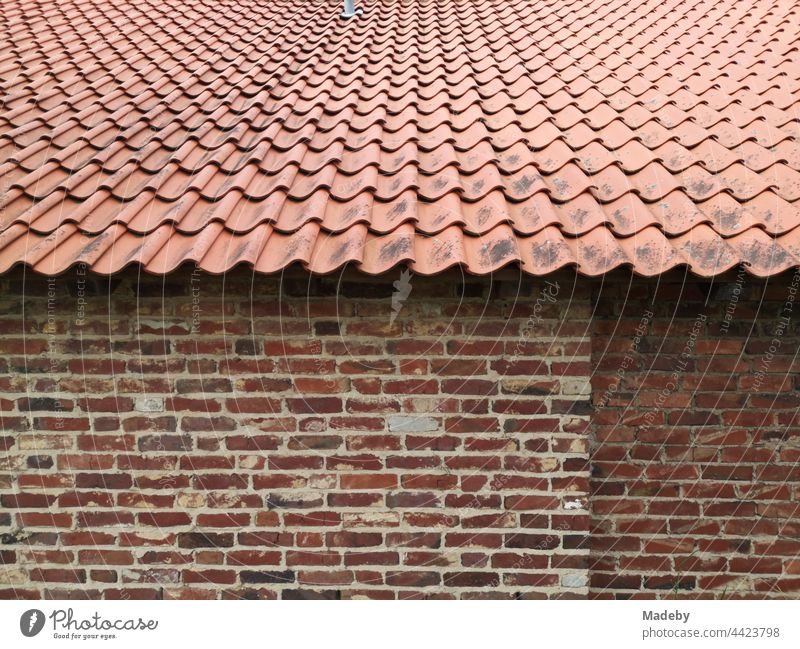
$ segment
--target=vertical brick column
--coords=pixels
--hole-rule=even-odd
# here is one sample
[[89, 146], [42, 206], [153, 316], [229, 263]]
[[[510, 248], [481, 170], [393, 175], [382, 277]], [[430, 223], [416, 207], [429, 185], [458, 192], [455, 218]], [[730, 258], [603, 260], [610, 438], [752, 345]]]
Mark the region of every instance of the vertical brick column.
[[605, 281], [597, 294], [597, 314], [593, 338], [593, 467], [592, 596], [606, 598], [718, 597], [723, 598], [796, 597], [800, 589], [798, 486], [800, 451], [798, 420], [798, 289], [800, 277], [789, 274], [763, 282], [741, 272], [713, 281], [675, 279]]
[[576, 288], [569, 276], [555, 286], [514, 275], [490, 278], [392, 276], [374, 279], [349, 274], [323, 279], [300, 275], [255, 279], [244, 270], [219, 278], [186, 271], [163, 278], [130, 274], [87, 283], [72, 275], [54, 281], [14, 274], [3, 279], [0, 350], [0, 414], [3, 424], [0, 480], [3, 596], [229, 598], [448, 598], [581, 597], [587, 595], [588, 469], [587, 440], [590, 358], [588, 289]]

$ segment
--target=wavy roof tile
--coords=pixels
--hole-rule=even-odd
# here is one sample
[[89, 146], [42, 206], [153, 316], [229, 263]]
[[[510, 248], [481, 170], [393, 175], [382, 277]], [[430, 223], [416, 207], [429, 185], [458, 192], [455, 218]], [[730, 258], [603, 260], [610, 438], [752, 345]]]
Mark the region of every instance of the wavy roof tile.
[[259, 272], [276, 272], [295, 262], [322, 274], [350, 263], [367, 273], [381, 273], [400, 263], [427, 275], [457, 265], [480, 275], [514, 263], [533, 275], [569, 266], [594, 276], [624, 265], [643, 275], [655, 275], [684, 264], [699, 275], [715, 275], [743, 262], [754, 275], [771, 275], [800, 264], [800, 3], [720, 0], [537, 0], [362, 0], [363, 16], [344, 21], [339, 1], [97, 0], [4, 0], [0, 9], [0, 177], [0, 272], [24, 262], [40, 273], [58, 273], [81, 261], [104, 275], [138, 263], [151, 273], [166, 273], [191, 260], [212, 273], [246, 263]]

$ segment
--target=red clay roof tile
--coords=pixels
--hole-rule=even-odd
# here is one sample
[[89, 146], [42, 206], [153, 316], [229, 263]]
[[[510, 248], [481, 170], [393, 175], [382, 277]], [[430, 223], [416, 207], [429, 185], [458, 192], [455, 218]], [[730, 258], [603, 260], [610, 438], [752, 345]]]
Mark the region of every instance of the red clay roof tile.
[[715, 275], [743, 262], [753, 274], [768, 276], [800, 264], [800, 4], [703, 0], [569, 1], [362, 0], [364, 15], [343, 22], [338, 1], [248, 3], [81, 0], [6, 0], [0, 8], [0, 177], [0, 272], [24, 262], [40, 273], [58, 273], [81, 261], [106, 275], [138, 262], [149, 272], [168, 273], [187, 261], [219, 274], [241, 263], [272, 274], [295, 262], [322, 274], [352, 263], [366, 273], [382, 273], [401, 263], [427, 275], [458, 265], [480, 275], [514, 264], [535, 275], [569, 266], [593, 276], [621, 266], [652, 276], [684, 264], [700, 275]]

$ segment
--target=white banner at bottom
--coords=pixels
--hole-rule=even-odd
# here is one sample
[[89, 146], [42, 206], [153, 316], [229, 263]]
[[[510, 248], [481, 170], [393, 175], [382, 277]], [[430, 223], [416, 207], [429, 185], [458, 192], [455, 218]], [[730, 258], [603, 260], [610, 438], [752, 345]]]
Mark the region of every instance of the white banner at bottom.
[[196, 649], [243, 641], [259, 641], [262, 647], [291, 642], [291, 646], [355, 649], [426, 647], [435, 645], [482, 649], [510, 642], [530, 648], [550, 642], [571, 646], [656, 647], [737, 647], [779, 648], [800, 646], [800, 603], [793, 601], [647, 601], [625, 602], [601, 601], [475, 601], [463, 602], [421, 601], [391, 602], [361, 601], [346, 602], [230, 601], [127, 601], [114, 602], [18, 601], [0, 602], [0, 632], [5, 647], [77, 647], [100, 646], [138, 649], [151, 643], [161, 647], [173, 642]]

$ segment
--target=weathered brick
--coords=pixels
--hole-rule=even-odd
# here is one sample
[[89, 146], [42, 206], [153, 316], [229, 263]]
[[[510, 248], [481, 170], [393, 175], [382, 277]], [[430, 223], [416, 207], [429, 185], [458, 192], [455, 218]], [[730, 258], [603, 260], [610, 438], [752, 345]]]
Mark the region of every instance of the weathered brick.
[[[79, 338], [65, 328], [54, 334], [62, 346], [55, 363], [27, 354], [47, 343], [36, 335], [10, 334], [7, 357], [0, 360], [0, 409], [5, 436], [2, 441], [3, 558], [24, 571], [40, 570], [19, 593], [78, 595], [113, 598], [352, 598], [514, 596], [519, 592], [554, 598], [566, 587], [583, 597], [588, 589], [560, 577], [589, 572], [585, 549], [565, 546], [587, 533], [586, 508], [580, 516], [563, 508], [588, 496], [588, 393], [579, 387], [589, 376], [588, 320], [557, 327], [558, 306], [549, 307], [554, 321], [541, 324], [540, 333], [565, 340], [517, 341], [534, 305], [536, 290], [490, 292], [488, 280], [469, 280], [467, 293], [454, 293], [454, 282], [417, 277], [407, 319], [390, 324], [391, 278], [347, 280], [347, 289], [324, 278], [310, 285], [300, 276], [279, 299], [277, 282], [244, 274], [202, 278], [202, 311], [194, 312], [188, 275], [168, 281], [131, 272], [122, 275], [114, 293], [99, 292], [86, 304], [92, 315]], [[552, 538], [552, 548], [519, 550], [521, 564], [493, 565], [491, 557], [523, 533]], [[26, 313], [46, 313], [46, 300], [27, 293]], [[555, 549], [576, 560], [553, 569], [547, 562]], [[707, 466], [730, 466], [736, 457], [707, 458]], [[16, 312], [5, 316], [12, 332], [22, 322]], [[685, 445], [693, 441], [694, 427], [687, 423]], [[756, 493], [735, 492], [730, 499], [756, 497]], [[555, 361], [567, 379], [554, 378]], [[733, 412], [738, 406], [732, 401], [720, 407]]]

